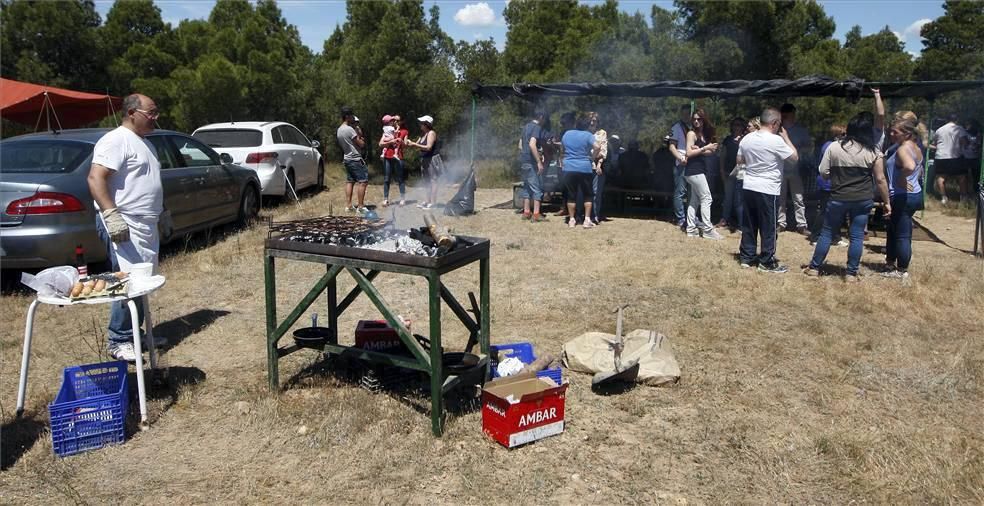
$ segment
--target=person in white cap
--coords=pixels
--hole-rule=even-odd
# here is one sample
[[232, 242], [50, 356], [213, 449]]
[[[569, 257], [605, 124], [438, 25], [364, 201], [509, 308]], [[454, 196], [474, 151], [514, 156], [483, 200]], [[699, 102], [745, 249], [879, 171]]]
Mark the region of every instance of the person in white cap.
[[422, 130], [422, 135], [416, 142], [407, 140], [406, 145], [419, 149], [421, 153], [421, 168], [425, 172], [429, 182], [429, 192], [426, 200], [417, 206], [426, 209], [432, 208], [436, 203], [438, 190], [438, 181], [444, 170], [444, 165], [440, 154], [442, 143], [433, 127], [433, 117], [425, 115], [417, 118]]

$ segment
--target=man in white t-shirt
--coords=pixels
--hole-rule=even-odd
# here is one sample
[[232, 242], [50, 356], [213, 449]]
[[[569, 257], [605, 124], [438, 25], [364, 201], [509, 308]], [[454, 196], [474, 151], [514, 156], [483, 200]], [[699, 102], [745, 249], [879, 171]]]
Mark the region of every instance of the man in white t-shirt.
[[670, 137], [677, 142], [669, 144], [670, 152], [675, 160], [674, 175], [673, 208], [677, 226], [685, 226], [684, 199], [687, 192], [687, 186], [685, 178], [686, 158], [686, 134], [690, 128], [691, 109], [690, 105], [684, 104], [679, 107], [679, 120], [673, 124]]
[[933, 144], [936, 150], [934, 160], [934, 171], [936, 175], [935, 184], [943, 204], [947, 203], [945, 184], [946, 177], [955, 177], [958, 181], [961, 195], [969, 194], [969, 187], [965, 167], [961, 156], [968, 137], [966, 130], [958, 123], [958, 116], [954, 114], [949, 116], [947, 123], [935, 131], [933, 138]]
[[[144, 137], [154, 130], [159, 111], [154, 101], [145, 95], [131, 94], [124, 98], [122, 105], [124, 114], [123, 125], [101, 137], [94, 147], [88, 181], [91, 194], [101, 211], [96, 224], [110, 244], [110, 257], [115, 269], [127, 272], [134, 263], [152, 263], [156, 274], [160, 241], [158, 227], [169, 228], [169, 218], [163, 212], [163, 192], [159, 163], [155, 149]], [[136, 360], [129, 310], [123, 302], [114, 302], [111, 308], [108, 331], [109, 351], [114, 358], [131, 362]], [[141, 321], [144, 314], [142, 297], [136, 300]], [[166, 341], [159, 336], [154, 343], [161, 347]]]
[[[765, 109], [760, 117], [761, 129], [744, 136], [739, 145], [737, 156], [737, 164], [745, 164], [745, 173], [743, 182], [744, 216], [740, 249], [741, 268], [750, 268], [757, 259], [759, 271], [771, 273], [784, 273], [788, 271], [787, 267], [780, 264], [775, 257], [777, 229], [777, 209], [782, 184], [784, 163], [798, 160], [798, 152], [786, 133], [781, 127], [781, 116], [778, 110], [770, 107]], [[761, 252], [757, 255], [757, 238], [761, 236]]]

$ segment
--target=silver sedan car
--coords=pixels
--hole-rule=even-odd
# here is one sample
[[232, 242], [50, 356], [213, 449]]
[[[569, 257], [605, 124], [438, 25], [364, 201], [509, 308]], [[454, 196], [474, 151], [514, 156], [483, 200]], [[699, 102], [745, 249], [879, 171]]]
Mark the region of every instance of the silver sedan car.
[[[97, 234], [94, 206], [86, 179], [90, 168], [94, 144], [111, 129], [80, 129], [25, 135], [6, 139], [0, 144], [0, 266], [4, 269], [36, 269], [59, 265], [76, 265], [76, 246], [82, 245], [86, 263], [101, 263], [107, 258], [107, 248]], [[165, 205], [172, 215], [174, 231], [164, 242], [213, 226], [234, 222], [246, 223], [256, 217], [259, 207], [260, 183], [254, 171], [232, 164], [227, 155], [221, 156], [200, 141], [179, 132], [157, 130], [146, 137], [156, 149], [160, 162]]]

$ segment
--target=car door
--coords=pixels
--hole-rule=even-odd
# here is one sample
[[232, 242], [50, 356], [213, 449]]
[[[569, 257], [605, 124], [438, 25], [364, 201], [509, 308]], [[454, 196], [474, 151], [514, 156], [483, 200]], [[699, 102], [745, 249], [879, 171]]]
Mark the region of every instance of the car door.
[[278, 162], [287, 170], [293, 169], [296, 185], [298, 190], [306, 185], [306, 168], [301, 155], [288, 125], [279, 125], [272, 130], [271, 133], [275, 148], [279, 155]]
[[217, 153], [201, 142], [189, 136], [174, 134], [170, 137], [178, 151], [184, 166], [192, 170], [198, 183], [194, 196], [195, 200], [193, 206], [197, 217], [196, 225], [206, 225], [226, 220], [230, 214], [234, 214], [238, 199], [235, 183], [229, 172], [222, 164]]
[[179, 159], [177, 152], [165, 135], [151, 135], [146, 138], [154, 147], [161, 166], [161, 176], [165, 207], [171, 214], [175, 234], [180, 234], [182, 230], [186, 230], [192, 227], [197, 219], [195, 215], [193, 194], [199, 188], [195, 170], [184, 166]]
[[317, 162], [310, 142], [303, 133], [293, 126], [285, 126], [293, 147], [297, 153], [296, 159], [299, 160], [298, 165], [303, 164], [303, 182], [301, 182], [301, 176], [298, 176], [298, 184], [302, 187], [306, 187], [317, 183]]

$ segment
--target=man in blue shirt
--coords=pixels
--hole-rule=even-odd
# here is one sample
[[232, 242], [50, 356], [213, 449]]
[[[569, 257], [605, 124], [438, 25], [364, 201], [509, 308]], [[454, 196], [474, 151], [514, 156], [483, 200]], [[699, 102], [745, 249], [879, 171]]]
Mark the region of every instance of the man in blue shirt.
[[[543, 134], [542, 126], [545, 119], [545, 111], [537, 110], [532, 120], [524, 126], [520, 146], [520, 157], [521, 175], [525, 197], [523, 201], [523, 218], [537, 222], [542, 220], [541, 209], [541, 203], [543, 196], [541, 177], [544, 170], [544, 164], [543, 155], [540, 151]], [[532, 213], [530, 204], [531, 198], [533, 202]]]

